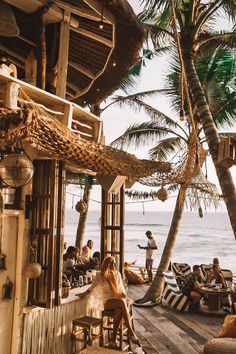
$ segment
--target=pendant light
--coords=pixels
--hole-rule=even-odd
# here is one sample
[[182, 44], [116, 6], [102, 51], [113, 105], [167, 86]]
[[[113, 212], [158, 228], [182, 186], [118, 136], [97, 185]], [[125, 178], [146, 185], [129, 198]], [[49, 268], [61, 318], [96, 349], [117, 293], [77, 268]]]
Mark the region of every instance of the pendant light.
[[33, 172], [34, 170], [33, 165], [30, 159], [22, 152], [18, 153], [12, 153], [4, 156], [0, 163], [0, 176], [3, 181], [7, 186], [14, 187], [21, 187], [29, 183], [33, 176]]

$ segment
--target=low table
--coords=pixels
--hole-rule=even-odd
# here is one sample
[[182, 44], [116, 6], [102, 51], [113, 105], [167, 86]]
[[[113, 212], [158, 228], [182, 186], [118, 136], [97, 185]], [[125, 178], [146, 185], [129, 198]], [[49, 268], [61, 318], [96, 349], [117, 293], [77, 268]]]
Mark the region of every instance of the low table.
[[125, 354], [125, 352], [120, 351], [106, 348], [100, 347], [88, 347], [77, 353], [80, 354]]
[[230, 289], [210, 288], [206, 287], [202, 287], [201, 290], [201, 292], [205, 295], [207, 295], [208, 301], [208, 309], [210, 312], [215, 311], [220, 311], [221, 305], [221, 299], [223, 295], [228, 295], [233, 291]]

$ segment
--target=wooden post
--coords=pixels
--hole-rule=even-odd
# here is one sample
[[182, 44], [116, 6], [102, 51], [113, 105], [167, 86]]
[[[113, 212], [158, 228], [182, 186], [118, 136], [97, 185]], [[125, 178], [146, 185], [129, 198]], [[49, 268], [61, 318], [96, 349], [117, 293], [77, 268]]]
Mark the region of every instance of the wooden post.
[[38, 25], [39, 25], [37, 49], [37, 87], [41, 88], [41, 89], [45, 90], [46, 84], [46, 63], [47, 59], [46, 50], [46, 44], [45, 29], [44, 14], [40, 14], [39, 17]]
[[71, 16], [70, 12], [66, 11], [64, 11], [64, 18], [62, 22], [61, 23], [60, 35], [59, 54], [58, 67], [57, 78], [57, 82], [56, 95], [61, 96], [59, 97], [65, 98], [66, 91], [67, 75], [68, 60], [69, 46], [70, 23], [70, 16]]

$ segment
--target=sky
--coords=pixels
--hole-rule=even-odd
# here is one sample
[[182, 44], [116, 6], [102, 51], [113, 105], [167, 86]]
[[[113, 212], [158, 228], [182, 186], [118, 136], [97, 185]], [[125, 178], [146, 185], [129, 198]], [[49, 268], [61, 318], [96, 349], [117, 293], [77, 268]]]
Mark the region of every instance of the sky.
[[[127, 128], [129, 126], [135, 123], [140, 123], [148, 119], [143, 113], [135, 112], [129, 109], [121, 109], [117, 106], [113, 105], [102, 113], [102, 117], [104, 123], [105, 143], [108, 144], [110, 143], [124, 132]], [[142, 91], [162, 88], [163, 86], [165, 76], [168, 71], [168, 57], [159, 57], [150, 61], [142, 73], [141, 79], [137, 87], [137, 92]], [[163, 203], [164, 202], [158, 201], [145, 203], [145, 210], [156, 211], [168, 211], [173, 210], [176, 200], [173, 196]], [[177, 118], [170, 108], [170, 103], [167, 98], [160, 96], [146, 102], [155, 106], [159, 110], [173, 118]], [[218, 182], [212, 162], [208, 160], [208, 179], [219, 187]], [[143, 203], [130, 203], [131, 201], [127, 199], [126, 210], [135, 210], [140, 211], [143, 207]], [[92, 200], [101, 201], [101, 192], [99, 186], [94, 186], [92, 193]], [[129, 151], [136, 154], [137, 157], [142, 158], [147, 158], [147, 148], [145, 147], [138, 151], [130, 150]], [[130, 0], [129, 3], [137, 14], [140, 11], [139, 0]], [[217, 24], [218, 28], [226, 28], [230, 25], [226, 19], [222, 18]], [[137, 183], [131, 188], [137, 190], [149, 190], [151, 189]], [[90, 208], [92, 210], [96, 210], [100, 208], [100, 204], [96, 202], [91, 201]], [[68, 191], [78, 194], [82, 197], [82, 190], [69, 187]], [[236, 166], [231, 170], [236, 184]], [[67, 196], [68, 204], [72, 204], [71, 196]], [[222, 205], [219, 210], [224, 212], [225, 208], [222, 202]], [[109, 98], [104, 104], [106, 106], [109, 102]], [[118, 91], [113, 94], [124, 94]], [[154, 190], [158, 190], [160, 188], [151, 188]]]

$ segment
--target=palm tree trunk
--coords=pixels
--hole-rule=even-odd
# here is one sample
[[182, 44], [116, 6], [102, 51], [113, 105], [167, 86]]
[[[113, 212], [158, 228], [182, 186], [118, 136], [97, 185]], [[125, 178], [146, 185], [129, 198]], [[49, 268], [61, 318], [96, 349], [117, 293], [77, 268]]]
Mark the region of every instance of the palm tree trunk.
[[204, 91], [198, 76], [196, 70], [193, 57], [188, 50], [185, 52], [183, 52], [183, 56], [186, 76], [189, 88], [193, 98], [194, 104], [197, 110], [200, 121], [202, 125], [209, 148], [216, 170], [217, 175], [227, 209], [232, 228], [235, 237], [236, 239], [236, 189], [232, 177], [230, 170], [224, 168], [217, 165], [217, 159], [219, 143], [220, 139], [211, 113], [206, 99]]
[[173, 215], [171, 224], [167, 239], [165, 245], [161, 258], [157, 272], [154, 279], [147, 292], [142, 299], [138, 300], [139, 303], [144, 303], [150, 301], [154, 302], [158, 299], [163, 288], [164, 282], [162, 275], [161, 275], [163, 271], [167, 271], [172, 258], [173, 252], [175, 245], [184, 208], [184, 207], [188, 185], [187, 183], [181, 185], [176, 202], [175, 209]]
[[86, 211], [80, 214], [79, 218], [78, 227], [77, 225], [76, 239], [75, 246], [78, 247], [80, 254], [84, 241], [84, 236], [85, 228], [87, 217], [89, 205], [90, 198], [92, 186], [91, 185], [87, 185], [84, 190], [83, 197], [83, 201], [87, 204], [87, 208]]

